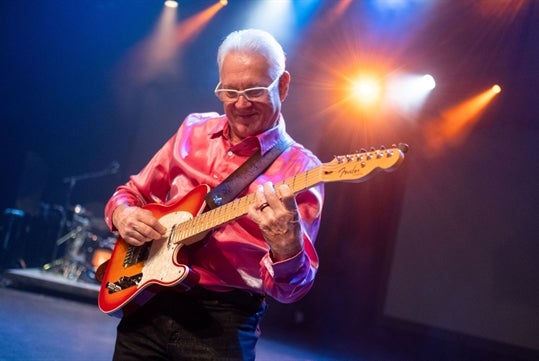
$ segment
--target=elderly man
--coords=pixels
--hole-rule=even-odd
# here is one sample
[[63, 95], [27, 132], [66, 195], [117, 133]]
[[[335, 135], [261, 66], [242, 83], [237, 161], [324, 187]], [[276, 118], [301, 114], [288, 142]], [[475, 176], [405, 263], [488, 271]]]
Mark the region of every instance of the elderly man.
[[215, 188], [254, 153], [266, 154], [277, 144], [287, 144], [274, 161], [240, 193], [239, 197], [250, 194], [253, 198], [246, 215], [216, 227], [201, 240], [181, 250], [191, 271], [197, 276], [197, 285], [188, 291], [177, 292], [174, 287], [164, 287], [136, 311], [125, 315], [118, 326], [114, 360], [253, 360], [259, 332], [259, 323], [266, 309], [264, 297], [271, 297], [280, 302], [287, 303], [297, 301], [311, 289], [318, 266], [318, 258], [313, 245], [318, 232], [323, 200], [323, 186], [319, 185], [296, 194], [286, 185], [273, 185], [319, 165], [319, 160], [308, 150], [296, 142], [287, 134], [281, 108], [289, 89], [290, 75], [285, 68], [285, 55], [281, 46], [269, 33], [260, 30], [249, 29], [230, 33], [218, 49], [219, 82], [214, 92], [224, 105], [224, 115], [213, 113], [194, 113], [187, 116], [177, 131], [163, 146], [140, 172], [118, 188], [106, 205], [105, 216], [110, 229], [118, 232], [127, 245], [139, 247], [161, 238], [169, 231], [156, 214], [143, 206], [152, 203], [167, 205], [180, 200], [202, 183]]

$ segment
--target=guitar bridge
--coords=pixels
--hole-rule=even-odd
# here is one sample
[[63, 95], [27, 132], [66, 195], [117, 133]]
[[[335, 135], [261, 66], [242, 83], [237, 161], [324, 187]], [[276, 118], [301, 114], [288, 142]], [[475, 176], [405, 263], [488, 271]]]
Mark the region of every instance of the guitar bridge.
[[108, 289], [108, 293], [110, 294], [121, 291], [130, 287], [136, 286], [140, 281], [142, 278], [142, 273], [140, 273], [133, 276], [125, 277], [127, 276], [122, 276], [118, 281], [114, 282], [107, 282], [106, 287]]
[[123, 267], [126, 268], [131, 266], [137, 263], [144, 261], [148, 259], [150, 247], [150, 243], [146, 243], [141, 246], [135, 246], [129, 245], [123, 262]]

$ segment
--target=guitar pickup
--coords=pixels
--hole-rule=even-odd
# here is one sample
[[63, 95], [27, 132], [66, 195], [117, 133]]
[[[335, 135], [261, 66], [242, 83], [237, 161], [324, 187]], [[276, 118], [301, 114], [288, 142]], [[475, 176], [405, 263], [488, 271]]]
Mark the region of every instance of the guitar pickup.
[[130, 287], [136, 286], [140, 281], [142, 278], [142, 273], [140, 273], [135, 275], [127, 277], [126, 276], [122, 276], [118, 281], [114, 282], [107, 282], [106, 287], [108, 289], [108, 293], [110, 294], [121, 291]]
[[148, 259], [150, 248], [150, 243], [146, 243], [141, 246], [135, 246], [129, 245], [124, 259], [122, 264], [124, 268], [129, 267], [137, 263], [144, 261]]

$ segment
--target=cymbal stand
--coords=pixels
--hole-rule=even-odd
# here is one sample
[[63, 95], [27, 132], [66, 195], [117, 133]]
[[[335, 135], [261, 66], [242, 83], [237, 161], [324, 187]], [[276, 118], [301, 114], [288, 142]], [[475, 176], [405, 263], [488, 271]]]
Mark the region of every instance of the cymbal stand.
[[73, 222], [71, 230], [57, 240], [55, 244], [56, 248], [69, 241], [69, 244], [66, 245], [66, 249], [62, 258], [55, 259], [51, 262], [44, 265], [42, 270], [59, 273], [66, 278], [71, 279], [78, 279], [86, 267], [84, 256], [79, 255], [82, 247], [88, 235], [88, 230], [90, 222], [87, 218], [74, 214], [74, 220], [78, 223], [77, 225]]
[[[82, 248], [89, 235], [90, 220], [77, 212], [77, 206], [73, 215], [73, 220], [69, 223], [70, 230], [64, 235], [57, 239], [53, 253], [52, 262], [45, 264], [42, 268], [46, 271], [53, 271], [61, 273], [65, 277], [71, 279], [78, 279], [82, 272], [86, 270], [87, 266], [84, 254], [81, 253]], [[92, 179], [114, 174], [118, 172], [120, 166], [117, 161], [113, 161], [108, 167], [103, 170], [65, 177], [62, 181], [68, 185], [66, 196], [66, 204], [65, 209], [68, 210], [72, 209], [71, 204], [71, 199], [74, 188], [78, 181]], [[57, 258], [58, 247], [69, 241], [63, 258]], [[62, 221], [62, 227], [66, 224], [65, 217]]]

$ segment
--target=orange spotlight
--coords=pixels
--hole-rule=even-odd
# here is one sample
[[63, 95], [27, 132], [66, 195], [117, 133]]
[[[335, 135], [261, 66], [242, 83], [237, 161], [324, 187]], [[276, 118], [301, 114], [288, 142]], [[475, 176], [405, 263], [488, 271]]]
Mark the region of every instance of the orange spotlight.
[[480, 13], [485, 16], [489, 17], [493, 17], [506, 20], [508, 24], [520, 13], [530, 9], [528, 8], [534, 5], [531, 1], [525, 0], [498, 0], [494, 1], [490, 0], [477, 0], [472, 3]]
[[352, 0], [340, 0], [333, 9], [332, 12], [333, 12], [335, 16], [339, 16], [339, 17], [343, 15], [352, 2]]
[[122, 65], [127, 71], [131, 80], [142, 83], [154, 78], [175, 57], [176, 49], [173, 36], [177, 18], [177, 10], [166, 5], [162, 10], [161, 14], [151, 33], [144, 39], [137, 44], [130, 52]]
[[355, 81], [352, 85], [352, 92], [353, 96], [357, 101], [360, 105], [367, 106], [371, 106], [375, 104], [380, 100], [382, 91], [382, 87], [379, 81], [375, 76], [362, 76]]
[[142, 83], [149, 81], [160, 74], [178, 66], [176, 62], [177, 57], [182, 46], [186, 42], [195, 38], [203, 28], [224, 5], [220, 1], [201, 12], [177, 24], [177, 10], [169, 7], [164, 7], [160, 17], [155, 27], [148, 37], [139, 43], [131, 52], [123, 65], [127, 68], [127, 72], [132, 80]]
[[189, 40], [193, 39], [213, 17], [216, 13], [226, 5], [221, 0], [213, 5], [194, 16], [190, 18], [179, 24], [176, 29], [176, 44], [180, 45], [184, 43]]
[[477, 122], [489, 103], [502, 89], [498, 84], [483, 92], [447, 110], [441, 114], [440, 118], [431, 123], [426, 129], [427, 142], [432, 150], [438, 150], [444, 146], [450, 144], [454, 145], [463, 141], [468, 135], [473, 127]]
[[335, 5], [327, 12], [319, 25], [323, 27], [327, 27], [331, 25], [340, 19], [346, 11], [351, 4], [353, 0], [341, 0], [333, 4]]

